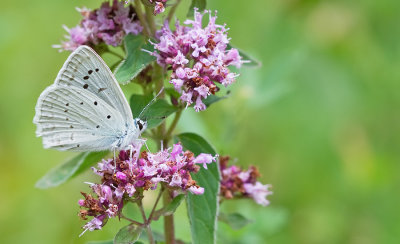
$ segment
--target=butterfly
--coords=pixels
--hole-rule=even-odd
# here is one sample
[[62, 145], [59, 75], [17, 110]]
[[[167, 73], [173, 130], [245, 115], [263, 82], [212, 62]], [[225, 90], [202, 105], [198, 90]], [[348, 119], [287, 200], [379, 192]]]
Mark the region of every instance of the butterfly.
[[36, 114], [33, 121], [37, 126], [36, 135], [43, 138], [43, 148], [51, 148], [63, 151], [99, 151], [117, 149], [125, 149], [138, 140], [140, 135], [147, 127], [146, 121], [133, 117], [130, 107], [114, 75], [102, 59], [94, 50], [87, 46], [80, 46], [70, 55], [59, 72], [54, 83], [42, 92], [37, 102], [35, 109]]

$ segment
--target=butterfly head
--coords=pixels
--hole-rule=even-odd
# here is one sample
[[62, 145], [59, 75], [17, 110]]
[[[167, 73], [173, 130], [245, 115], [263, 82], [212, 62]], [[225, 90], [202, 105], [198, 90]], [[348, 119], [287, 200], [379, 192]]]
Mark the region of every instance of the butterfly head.
[[138, 118], [134, 119], [134, 123], [136, 129], [137, 128], [140, 132], [141, 134], [147, 127], [147, 122]]

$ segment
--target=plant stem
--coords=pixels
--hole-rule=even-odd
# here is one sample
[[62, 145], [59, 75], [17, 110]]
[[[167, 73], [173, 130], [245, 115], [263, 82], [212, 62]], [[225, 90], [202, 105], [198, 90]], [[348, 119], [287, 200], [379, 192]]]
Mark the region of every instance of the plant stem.
[[147, 24], [146, 20], [142, 11], [141, 3], [140, 0], [135, 0], [134, 2], [135, 6], [135, 10], [141, 24], [143, 28], [143, 34], [148, 37], [150, 36], [148, 27], [149, 28]]
[[166, 139], [165, 137], [166, 142], [165, 143], [167, 144], [171, 138], [171, 136], [173, 132], [176, 127], [176, 125], [177, 125], [180, 118], [183, 110], [181, 108], [180, 110], [176, 112], [174, 119], [168, 130], [166, 134]]
[[151, 36], [154, 36], [156, 29], [156, 27], [154, 19], [153, 10], [151, 7], [147, 6], [145, 6], [145, 10], [147, 22], [149, 27], [150, 31], [149, 30]]
[[138, 205], [144, 221], [145, 222], [146, 230], [149, 239], [149, 243], [151, 244], [155, 244], [155, 242], [152, 233], [149, 221], [146, 217], [142, 202], [141, 200], [137, 202]]
[[[164, 219], [164, 230], [165, 240], [166, 244], [175, 244], [174, 224], [174, 220], [173, 215], [168, 216], [164, 216], [163, 221]], [[164, 85], [164, 80], [163, 73], [164, 71], [162, 67], [156, 64], [154, 67], [154, 72], [153, 79], [155, 83], [155, 88], [158, 92]], [[155, 137], [162, 141], [164, 148], [168, 148], [168, 140], [166, 137], [166, 124], [164, 119], [161, 125], [157, 129], [157, 133]], [[163, 206], [166, 207], [171, 201], [170, 192], [167, 188], [163, 193]], [[163, 98], [165, 95], [165, 90], [160, 94], [160, 98]], [[159, 151], [161, 148], [161, 144], [156, 141], [158, 145]]]
[[176, 0], [176, 3], [171, 7], [169, 12], [168, 15], [167, 19], [168, 23], [169, 23], [174, 15], [175, 12], [181, 0]]
[[121, 215], [120, 217], [131, 222], [131, 223], [135, 224], [139, 226], [143, 226], [145, 224], [136, 221], [127, 217], [122, 214]]
[[164, 187], [162, 187], [158, 195], [155, 203], [150, 214], [148, 219], [150, 223], [152, 220], [152, 218], [158, 203], [161, 197], [164, 190]]
[[[172, 215], [166, 216], [164, 216], [164, 228], [165, 240], [166, 244], [173, 244], [175, 243], [174, 226], [174, 218], [173, 213]], [[168, 189], [164, 192], [163, 197], [163, 203], [164, 207], [168, 205], [171, 201], [170, 191]]]

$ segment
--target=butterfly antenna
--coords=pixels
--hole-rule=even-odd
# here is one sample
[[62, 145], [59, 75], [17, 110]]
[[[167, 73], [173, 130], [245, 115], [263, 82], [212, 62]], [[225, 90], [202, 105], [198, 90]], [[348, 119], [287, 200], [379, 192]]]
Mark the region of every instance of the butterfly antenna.
[[156, 96], [145, 106], [139, 115], [138, 118], [141, 118], [141, 116], [143, 113], [143, 112], [147, 110], [150, 105], [154, 103], [157, 97], [164, 91], [164, 87], [162, 87]]

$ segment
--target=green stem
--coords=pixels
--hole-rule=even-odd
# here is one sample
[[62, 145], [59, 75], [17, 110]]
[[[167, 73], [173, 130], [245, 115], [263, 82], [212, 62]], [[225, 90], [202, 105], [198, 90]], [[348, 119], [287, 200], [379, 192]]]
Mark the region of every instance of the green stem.
[[154, 36], [156, 29], [155, 21], [154, 20], [153, 9], [149, 6], [145, 6], [145, 10], [147, 22], [149, 26], [150, 31], [150, 35], [153, 36]]
[[166, 138], [165, 139], [167, 144], [171, 138], [172, 134], [178, 123], [181, 116], [183, 110], [181, 108], [180, 110], [176, 112], [174, 119], [168, 130], [166, 134]]
[[143, 28], [143, 34], [148, 37], [150, 36], [149, 33], [149, 28], [147, 24], [146, 20], [142, 11], [142, 9], [140, 0], [135, 0], [134, 2], [135, 6], [135, 10], [141, 24]]
[[155, 244], [155, 242], [152, 233], [149, 221], [146, 217], [142, 202], [141, 200], [137, 202], [137, 206], [138, 205], [144, 221], [145, 222], [146, 230], [149, 239], [149, 243], [151, 244]]
[[171, 7], [167, 18], [169, 24], [171, 20], [174, 15], [175, 12], [181, 0], [176, 0], [176, 3]]
[[[173, 244], [175, 243], [174, 224], [174, 218], [173, 213], [172, 215], [166, 216], [164, 216], [164, 228], [165, 240], [166, 244]], [[163, 203], [164, 207], [168, 205], [172, 200], [170, 193], [170, 190], [167, 189], [164, 193], [163, 196]]]
[[158, 203], [161, 197], [164, 190], [164, 187], [162, 187], [157, 197], [156, 201], [150, 214], [148, 219], [150, 223], [152, 220], [152, 218]]
[[121, 218], [129, 221], [134, 224], [139, 226], [143, 226], [145, 224], [136, 221], [127, 217], [122, 214], [121, 214], [120, 218], [121, 216]]

